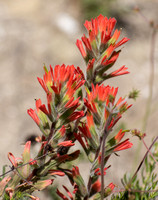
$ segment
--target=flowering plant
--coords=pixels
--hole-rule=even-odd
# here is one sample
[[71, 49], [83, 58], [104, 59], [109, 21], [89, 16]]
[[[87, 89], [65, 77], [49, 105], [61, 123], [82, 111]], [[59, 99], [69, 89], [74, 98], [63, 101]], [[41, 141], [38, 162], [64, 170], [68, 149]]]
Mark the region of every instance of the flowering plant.
[[[86, 64], [86, 75], [84, 75], [81, 69], [72, 65], [57, 65], [53, 68], [51, 65], [49, 71], [44, 65], [44, 73], [43, 78], [37, 78], [45, 93], [46, 93], [47, 105], [43, 104], [40, 98], [35, 101], [36, 109], [28, 109], [28, 113], [35, 122], [41, 131], [41, 135], [35, 139], [41, 145], [36, 157], [32, 159], [30, 154], [31, 142], [27, 141], [21, 158], [15, 158], [12, 153], [8, 153], [8, 157], [12, 165], [12, 176], [5, 176], [0, 183], [0, 195], [4, 199], [40, 199], [37, 197], [33, 196], [33, 191], [42, 190], [53, 184], [54, 179], [59, 176], [63, 176], [67, 177], [71, 184], [73, 189], [69, 190], [66, 186], [62, 185], [67, 195], [62, 194], [60, 187], [56, 192], [59, 197], [64, 200], [73, 199], [83, 200], [92, 199], [96, 200], [103, 199], [110, 195], [113, 191], [116, 185], [113, 183], [104, 183], [104, 177], [108, 171], [109, 166], [108, 161], [112, 154], [117, 154], [117, 152], [131, 148], [133, 144], [127, 139], [123, 140], [123, 136], [131, 130], [119, 130], [118, 133], [114, 132], [114, 128], [116, 124], [120, 119], [125, 111], [126, 111], [132, 106], [127, 103], [128, 97], [117, 97], [118, 89], [102, 83], [107, 79], [122, 75], [128, 74], [128, 68], [123, 66], [116, 70], [111, 70], [121, 51], [120, 47], [128, 41], [128, 38], [124, 38], [118, 41], [121, 31], [117, 29], [115, 31], [116, 18], [108, 18], [101, 15], [90, 21], [86, 21], [84, 25], [88, 32], [88, 36], [83, 35], [81, 40], [77, 40], [76, 44]], [[80, 172], [79, 167], [74, 165], [74, 161], [80, 156], [80, 151], [77, 143], [78, 141], [90, 163], [90, 169], [88, 177], [87, 185]], [[130, 95], [135, 98], [136, 92]]]

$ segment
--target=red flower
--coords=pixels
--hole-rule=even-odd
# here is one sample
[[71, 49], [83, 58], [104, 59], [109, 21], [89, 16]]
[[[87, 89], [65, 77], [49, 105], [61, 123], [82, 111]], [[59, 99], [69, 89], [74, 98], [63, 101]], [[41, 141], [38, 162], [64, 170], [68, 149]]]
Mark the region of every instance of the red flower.
[[47, 115], [49, 115], [49, 114], [48, 110], [47, 110], [45, 105], [43, 104], [39, 107], [41, 111]]
[[65, 105], [63, 109], [64, 113], [63, 111], [59, 118], [62, 121], [60, 122], [59, 120], [60, 125], [63, 124], [71, 122], [75, 120], [84, 116], [84, 112], [82, 111], [74, 111], [80, 106], [79, 99], [79, 98], [75, 100], [74, 101], [74, 97], [72, 97]]
[[30, 165], [36, 165], [37, 163], [37, 161], [32, 159], [30, 159], [29, 162]]
[[[7, 176], [3, 178], [0, 180], [0, 195], [2, 196], [3, 193], [5, 189], [7, 190], [6, 186], [11, 179], [11, 177]], [[13, 188], [11, 192], [10, 190], [10, 193], [13, 193]], [[10, 187], [10, 189], [11, 189], [11, 188]], [[8, 192], [9, 192], [9, 191], [8, 190]], [[11, 197], [11, 196], [10, 195], [10, 197]]]
[[70, 200], [68, 198], [57, 189], [57, 192], [56, 193], [64, 200]]
[[[63, 138], [63, 137], [65, 134], [66, 130], [64, 125], [59, 129], [57, 130], [53, 136], [52, 140], [55, 141], [57, 141], [62, 138]], [[55, 142], [55, 143], [56, 143], [57, 142]]]
[[68, 141], [65, 141], [58, 143], [58, 146], [66, 146], [64, 147], [68, 146], [66, 147], [73, 146], [76, 144], [74, 142], [73, 144], [71, 140]]
[[[96, 168], [98, 169], [95, 169], [94, 173], [99, 176], [100, 174], [101, 176], [100, 168]], [[106, 171], [109, 167], [108, 168], [104, 168], [104, 175], [106, 175]]]
[[[101, 62], [101, 64], [103, 67], [104, 69], [104, 65], [105, 66], [109, 67], [108, 66], [115, 63], [119, 55], [120, 51], [116, 52], [117, 51], [114, 51], [111, 57], [109, 58], [111, 59], [107, 59], [107, 55], [106, 57], [105, 55]], [[106, 71], [105, 69], [104, 72]], [[99, 69], [100, 71], [100, 68]]]
[[[107, 112], [108, 112], [105, 106], [109, 106], [109, 103], [112, 103], [114, 106], [114, 102], [118, 89], [119, 88], [115, 88], [108, 86], [105, 87], [104, 85], [99, 86], [98, 83], [95, 87], [92, 83], [92, 90], [91, 92], [87, 90], [87, 96], [88, 100], [84, 99], [84, 102], [86, 106], [89, 110], [91, 112], [95, 115], [97, 114], [100, 115], [100, 111], [102, 111], [104, 105], [105, 113], [105, 120], [107, 117]], [[101, 105], [102, 107], [102, 108], [100, 107]]]
[[49, 93], [51, 85], [52, 85], [52, 78], [50, 70], [49, 73], [46, 67], [47, 66], [44, 66], [45, 74], [43, 76], [43, 81], [41, 78], [37, 77], [38, 80], [42, 87], [48, 95], [48, 93]]
[[51, 116], [51, 112], [52, 98], [52, 93], [48, 93], [50, 94], [47, 94], [47, 102], [48, 108], [47, 115], [50, 116]]
[[[87, 98], [89, 99], [84, 99], [84, 102], [86, 106], [93, 115], [99, 114], [102, 109], [103, 111], [103, 105], [105, 109], [105, 115], [104, 113], [105, 119], [106, 119], [110, 110], [111, 113], [113, 109], [113, 111], [119, 114], [119, 112], [122, 114], [124, 112], [129, 108], [132, 106], [126, 103], [126, 99], [120, 98], [119, 99], [115, 105], [115, 100], [118, 90], [118, 88], [116, 88], [108, 86], [105, 87], [104, 85], [99, 86], [98, 83], [95, 87], [92, 83], [92, 89], [91, 93], [87, 88]], [[109, 106], [109, 110], [108, 109]]]
[[[75, 200], [74, 199], [72, 195], [68, 189], [66, 189], [68, 188], [63, 185], [63, 187], [67, 193], [71, 200]], [[68, 198], [57, 189], [57, 194], [64, 200], [68, 200]]]
[[71, 98], [76, 90], [84, 84], [84, 82], [85, 82], [83, 73], [79, 67], [75, 68], [74, 65], [69, 66], [69, 65], [67, 66], [63, 64], [64, 65], [56, 65], [54, 69], [50, 66], [50, 71], [47, 70], [45, 66], [44, 70], [45, 68], [45, 73], [43, 77], [43, 81], [41, 78], [38, 78], [38, 80], [41, 85], [47, 94], [54, 92], [57, 95], [61, 95], [66, 101]]
[[[101, 43], [101, 45], [109, 45], [111, 44], [116, 48], [128, 41], [128, 38], [124, 38], [119, 42], [116, 44], [117, 41], [120, 35], [120, 31], [116, 29], [114, 33], [113, 32], [113, 31], [116, 24], [116, 19], [114, 18], [109, 18], [102, 16], [104, 15], [99, 15], [97, 18], [93, 19], [90, 20], [92, 21], [85, 21], [85, 23], [84, 25], [88, 32], [89, 36], [89, 38], [86, 38], [85, 35], [82, 37], [82, 41], [84, 44], [86, 48], [86, 50], [89, 50], [97, 48], [96, 45], [97, 47], [96, 43]], [[83, 53], [83, 45], [81, 49], [81, 41], [77, 40], [77, 45], [81, 52], [82, 55]], [[82, 57], [85, 57], [85, 53], [84, 56]], [[113, 33], [113, 35], [111, 34]]]
[[[85, 151], [87, 151], [87, 147], [86, 147], [85, 143], [82, 138], [81, 133], [74, 133], [74, 135], [76, 139], [77, 141], [78, 139], [78, 141], [82, 146]], [[82, 127], [79, 127], [79, 131], [80, 129]], [[81, 132], [82, 132], [82, 131], [81, 130]]]
[[130, 38], [125, 38], [127, 37], [124, 38], [117, 43], [115, 47], [116, 48], [120, 46], [130, 40], [128, 39]]
[[56, 127], [59, 127], [57, 128], [61, 127], [61, 126], [76, 120], [84, 116], [84, 112], [82, 111], [76, 111], [76, 109], [80, 106], [79, 99], [80, 97], [75, 100], [74, 101], [74, 97], [70, 98], [64, 106], [63, 108], [61, 105], [62, 108], [60, 112], [62, 113], [58, 116], [59, 121], [58, 119]]
[[77, 166], [74, 166], [72, 170], [72, 176], [75, 177], [80, 176], [79, 169]]
[[[106, 126], [108, 130], [111, 130], [113, 127], [118, 121], [122, 116], [122, 115], [127, 109], [131, 107], [132, 106], [127, 104], [126, 99], [124, 99], [120, 97], [117, 102], [115, 101], [118, 90], [118, 88], [116, 88], [108, 86], [100, 85], [99, 87], [98, 83], [95, 87], [92, 83], [92, 91], [89, 91], [86, 87], [87, 93], [87, 99], [84, 99], [84, 103], [87, 108], [86, 117], [87, 115], [87, 123], [83, 128], [83, 126], [79, 128], [82, 133], [87, 137], [87, 139], [91, 145], [93, 144], [97, 144], [99, 140], [99, 135], [97, 131], [97, 126], [100, 129], [104, 130], [105, 126]], [[106, 124], [107, 120], [108, 120], [110, 115], [111, 115], [111, 117], [110, 121], [108, 121], [108, 124]], [[90, 141], [90, 135], [93, 140], [93, 142], [91, 139]], [[94, 145], [92, 146], [95, 147]]]
[[87, 125], [83, 124], [81, 125], [83, 126], [79, 126], [79, 129], [83, 134], [86, 138], [91, 138], [92, 136], [89, 129]]
[[76, 44], [80, 51], [84, 59], [85, 58], [86, 58], [87, 55], [84, 48], [83, 49], [83, 45], [81, 41], [79, 39], [78, 41], [77, 39]]
[[31, 195], [27, 195], [33, 200], [41, 200], [39, 198]]
[[125, 140], [117, 145], [115, 146], [114, 151], [114, 152], [124, 150], [132, 147], [134, 145], [128, 141], [130, 140], [128, 139]]
[[[79, 191], [80, 192], [80, 196], [85, 197], [87, 194], [87, 190], [83, 179], [79, 171], [79, 168], [76, 166], [74, 166], [72, 170], [72, 174], [74, 182], [75, 189], [74, 192], [78, 192]], [[77, 189], [76, 186], [75, 185], [77, 185]]]
[[64, 125], [63, 125], [59, 132], [60, 132], [62, 138], [64, 136], [65, 132], [66, 129], [65, 129]]
[[[44, 104], [42, 105], [41, 99], [37, 99], [35, 103], [36, 103], [36, 109], [34, 110], [30, 108], [27, 112], [37, 124], [43, 133], [45, 134], [47, 133], [43, 130], [46, 129], [43, 127], [47, 127], [49, 126], [47, 116], [46, 116], [47, 114], [50, 118], [51, 116], [51, 109], [48, 104], [48, 110], [47, 110], [45, 105]], [[49, 93], [48, 95], [50, 95]]]
[[17, 162], [18, 158], [15, 158], [13, 154], [10, 152], [8, 154], [8, 158], [14, 167], [17, 167], [18, 165], [18, 160]]
[[91, 189], [91, 191], [90, 196], [91, 196], [99, 192], [100, 192], [101, 188], [101, 184], [99, 180], [96, 181], [96, 182], [92, 184]]
[[83, 73], [79, 67], [76, 67], [78, 68], [74, 70], [74, 73], [72, 73], [66, 85], [67, 87], [66, 97], [67, 95], [69, 99], [70, 98], [71, 98], [75, 91], [82, 86], [85, 82]]
[[37, 77], [38, 80], [42, 87], [45, 91], [47, 94], [49, 92], [47, 87], [45, 83], [41, 78]]
[[129, 105], [128, 105], [125, 98], [120, 97], [117, 102], [116, 105], [116, 109], [115, 107], [116, 112], [119, 111], [120, 113], [121, 114], [131, 107], [132, 105], [133, 104]]
[[36, 123], [39, 127], [40, 124], [40, 121], [36, 113], [36, 110], [34, 110], [30, 108], [30, 109], [27, 110], [27, 112], [32, 118]]
[[130, 73], [127, 71], [128, 68], [124, 66], [121, 67], [121, 68], [111, 73], [109, 76], [114, 77], [114, 76], [118, 76]]
[[45, 180], [41, 180], [37, 181], [34, 185], [37, 190], [38, 188], [38, 191], [40, 191], [44, 189], [53, 183], [54, 180], [52, 179], [49, 179]]
[[79, 118], [80, 118], [84, 116], [84, 112], [82, 111], [75, 111], [77, 112], [73, 112], [67, 119], [70, 123], [71, 122], [78, 119]]
[[59, 170], [57, 170], [51, 169], [50, 171], [49, 169], [49, 174], [52, 175], [64, 176], [65, 174], [65, 173]]
[[71, 200], [73, 200], [73, 197], [69, 190], [67, 189], [68, 188], [63, 185], [63, 187], [67, 193]]
[[116, 186], [112, 183], [111, 182], [108, 186], [112, 191], [115, 187]]
[[104, 190], [104, 197], [106, 197], [110, 195], [115, 187], [116, 186], [112, 183], [110, 183]]
[[[94, 108], [95, 112], [96, 110], [94, 106], [98, 103], [98, 102], [103, 103], [105, 102], [107, 106], [109, 103], [109, 102], [113, 103], [115, 99], [118, 89], [118, 88], [111, 87], [108, 85], [109, 86], [104, 86], [103, 84], [99, 86], [98, 83], [95, 87], [92, 83], [92, 90], [91, 92], [87, 91], [88, 95], [87, 93], [88, 99], [88, 103], [91, 103], [93, 108]], [[95, 104], [92, 104], [93, 103]]]
[[[42, 105], [41, 99], [37, 99], [35, 103], [36, 103], [36, 109], [35, 110], [31, 109], [31, 108], [27, 110], [27, 112], [32, 118], [36, 123], [39, 127], [40, 124], [40, 121], [42, 113], [43, 110], [43, 113], [48, 113], [47, 109], [46, 109], [45, 105]], [[40, 108], [41, 106], [42, 110]], [[37, 115], [36, 113], [37, 111]]]
[[86, 69], [87, 73], [87, 80], [92, 80], [93, 76], [93, 71], [95, 59], [94, 57], [93, 59], [88, 61], [87, 70]]
[[93, 19], [90, 21], [86, 21], [84, 25], [89, 32], [90, 35], [92, 31], [93, 32], [92, 35], [93, 33], [96, 37], [100, 31], [100, 34], [102, 38], [102, 43], [105, 39], [104, 38], [108, 36], [111, 36], [111, 34], [114, 28], [116, 23], [116, 19], [114, 18], [111, 19], [110, 17], [108, 20], [108, 18], [101, 15], [100, 14], [97, 18]]
[[12, 187], [8, 187], [5, 189], [5, 193], [6, 191], [9, 195], [10, 199], [12, 199], [14, 193], [14, 189], [10, 188]]
[[72, 98], [66, 103], [64, 107], [67, 108], [71, 108], [72, 110], [72, 107], [74, 111], [80, 104], [79, 101], [80, 97], [75, 100], [74, 101], [74, 97], [70, 97]]
[[[83, 57], [86, 61], [87, 64], [88, 62], [87, 71], [87, 79], [90, 83], [91, 84], [92, 82], [96, 84], [98, 83], [100, 84], [105, 80], [112, 77], [122, 75], [129, 73], [126, 67], [124, 66], [117, 70], [111, 73], [106, 73], [106, 71], [112, 67], [116, 61], [118, 57], [121, 50], [117, 51], [115, 49], [119, 47], [125, 43], [129, 40], [128, 38], [124, 38], [118, 42], [117, 42], [119, 38], [121, 30], [116, 29], [114, 32], [114, 28], [116, 23], [116, 19], [114, 18], [108, 18], [101, 15], [100, 14], [97, 18], [93, 19], [90, 20], [92, 21], [86, 21], [84, 25], [88, 32], [88, 36], [87, 38], [84, 34], [81, 40], [77, 40], [76, 44], [80, 51]], [[85, 49], [83, 46], [84, 43]]]
[[121, 131], [123, 130], [121, 128], [120, 130], [115, 137], [114, 137], [117, 143], [121, 141], [120, 140], [124, 137], [125, 133], [126, 132]]
[[[82, 41], [84, 44], [87, 52], [91, 52], [92, 50], [91, 44], [90, 43], [90, 39], [85, 36], [85, 34], [84, 34], [81, 39], [82, 39]], [[80, 39], [79, 41], [81, 42]]]
[[[99, 141], [98, 143], [98, 138], [97, 134], [95, 130], [95, 128], [93, 124], [93, 122], [91, 127], [89, 123], [89, 125], [87, 124], [82, 124], [82, 126], [79, 126], [79, 129], [80, 131], [83, 135], [86, 141], [87, 147], [91, 146], [92, 148], [96, 150], [98, 147]], [[93, 120], [93, 119], [92, 115], [90, 118]], [[87, 121], [88, 119], [88, 114], [87, 116]], [[92, 122], [87, 122], [90, 123]], [[87, 150], [86, 148], [85, 150]]]
[[41, 111], [45, 114], [50, 118], [51, 118], [52, 114], [51, 108], [52, 100], [52, 93], [47, 93], [47, 100], [48, 110], [44, 104], [43, 105], [40, 99], [38, 100], [36, 100], [36, 107], [39, 115], [40, 117], [40, 111]]

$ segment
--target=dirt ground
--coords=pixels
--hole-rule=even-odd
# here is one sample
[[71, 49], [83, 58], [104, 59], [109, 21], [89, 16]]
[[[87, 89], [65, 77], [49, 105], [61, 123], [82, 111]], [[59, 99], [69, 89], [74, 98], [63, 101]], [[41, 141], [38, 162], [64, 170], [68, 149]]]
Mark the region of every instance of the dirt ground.
[[[0, 0], [0, 88], [0, 172], [4, 164], [9, 164], [6, 153], [11, 152], [16, 156], [20, 156], [23, 149], [23, 145], [25, 138], [32, 134], [39, 134], [39, 131], [32, 119], [27, 114], [27, 108], [34, 108], [34, 99], [39, 98], [45, 99], [44, 93], [37, 80], [36, 76], [43, 77], [43, 63], [54, 66], [57, 64], [73, 64], [85, 70], [85, 66], [81, 56], [75, 44], [76, 39], [81, 37], [84, 31], [80, 18], [82, 14], [80, 6], [80, 1], [66, 0], [60, 0], [56, 1], [48, 0], [44, 1], [34, 0], [23, 1], [19, 0], [12, 1], [8, 0]], [[125, 76], [118, 77], [106, 83], [115, 86], [119, 86], [119, 95], [126, 95], [134, 88], [140, 90], [140, 95], [136, 102], [130, 101], [133, 105], [131, 109], [123, 116], [122, 122], [128, 128], [133, 128], [142, 129], [143, 119], [145, 111], [149, 88], [148, 84], [150, 69], [151, 30], [146, 22], [135, 12], [131, 10], [136, 4], [137, 0], [117, 0], [114, 5], [119, 9], [124, 11], [124, 20], [127, 24], [122, 27], [123, 31], [122, 35], [131, 38], [122, 50], [118, 61], [115, 65], [116, 68], [125, 65], [129, 68], [130, 74]], [[131, 138], [134, 144], [133, 149], [125, 152], [121, 152], [119, 157], [111, 159], [109, 164], [116, 167], [111, 167], [107, 176], [107, 180], [115, 182], [121, 187], [119, 178], [126, 172], [133, 168], [135, 153], [137, 150], [137, 139]], [[158, 81], [158, 38], [156, 38], [155, 51], [155, 72], [151, 112], [146, 131], [147, 135], [145, 140], [149, 146], [151, 142], [151, 138], [158, 135]], [[155, 20], [158, 24], [158, 1], [154, 0], [141, 0], [138, 5], [147, 18]], [[88, 175], [88, 169], [81, 172]], [[141, 156], [146, 152], [143, 147]]]

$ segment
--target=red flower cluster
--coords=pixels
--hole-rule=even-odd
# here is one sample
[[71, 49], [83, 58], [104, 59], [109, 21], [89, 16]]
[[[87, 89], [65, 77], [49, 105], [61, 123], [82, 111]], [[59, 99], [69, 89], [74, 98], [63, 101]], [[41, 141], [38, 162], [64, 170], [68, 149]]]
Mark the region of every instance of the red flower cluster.
[[40, 128], [45, 135], [49, 135], [48, 134], [45, 129], [49, 128], [48, 118], [51, 122], [57, 121], [58, 120], [57, 128], [59, 128], [63, 125], [73, 121], [84, 116], [84, 115], [83, 111], [75, 111], [80, 105], [79, 101], [80, 97], [79, 97], [75, 99], [77, 92], [85, 82], [83, 73], [82, 72], [79, 67], [75, 68], [73, 65], [69, 66], [62, 65], [62, 66], [57, 65], [54, 69], [50, 66], [50, 71], [48, 71], [44, 66], [45, 72], [43, 79], [39, 78], [37, 79], [45, 91], [47, 96], [47, 98], [48, 110], [44, 104], [42, 104], [41, 100], [36, 100], [36, 108], [35, 110], [31, 109], [28, 110], [28, 113], [33, 119]]
[[[106, 71], [111, 68], [116, 61], [118, 57], [121, 50], [115, 50], [119, 47], [125, 43], [130, 39], [126, 38], [121, 39], [118, 43], [117, 41], [120, 35], [120, 30], [116, 29], [114, 32], [114, 28], [116, 24], [116, 19], [114, 18], [108, 18], [101, 15], [100, 14], [97, 18], [93, 19], [90, 21], [86, 21], [84, 25], [88, 32], [89, 36], [89, 37], [84, 36], [80, 39], [82, 40], [77, 40], [76, 44], [80, 51], [87, 64], [87, 80], [91, 83], [89, 84], [94, 83], [94, 84], [99, 83], [99, 84], [103, 82], [104, 80], [112, 77], [130, 73], [126, 70], [129, 69], [124, 66], [119, 69], [108, 74], [107, 73]], [[83, 46], [84, 44], [85, 48]]]
[[[88, 195], [92, 196], [93, 195], [100, 192], [101, 186], [99, 179], [101, 172], [100, 168], [101, 162], [101, 155], [100, 148], [102, 144], [102, 138], [111, 131], [122, 115], [131, 105], [128, 105], [125, 98], [119, 98], [116, 102], [116, 96], [119, 88], [110, 87], [109, 85], [105, 86], [101, 84], [105, 79], [129, 73], [124, 65], [119, 69], [107, 74], [107, 70], [111, 68], [116, 61], [121, 50], [115, 50], [129, 40], [126, 37], [119, 41], [120, 30], [113, 30], [117, 21], [113, 18], [109, 19], [100, 15], [97, 18], [90, 21], [86, 21], [84, 24], [88, 32], [88, 37], [84, 36], [76, 42], [76, 43], [87, 65], [87, 75], [85, 80], [83, 73], [79, 67], [75, 68], [73, 65], [69, 66], [61, 65], [63, 66], [56, 65], [54, 69], [50, 66], [49, 72], [45, 66], [44, 67], [45, 72], [43, 79], [39, 78], [37, 79], [46, 93], [47, 97], [47, 109], [40, 99], [36, 101], [36, 110], [29, 109], [27, 113], [31, 116], [42, 131], [46, 138], [42, 142], [40, 153], [46, 149], [49, 141], [53, 152], [57, 151], [57, 154], [54, 153], [54, 158], [53, 167], [57, 162], [59, 166], [63, 162], [71, 161], [75, 159], [79, 156], [80, 151], [78, 150], [70, 154], [66, 154], [70, 148], [75, 145], [75, 141], [78, 140], [88, 156], [94, 154], [93, 164], [91, 170], [91, 182], [93, 183], [90, 188], [87, 189], [77, 166], [70, 170], [49, 169], [48, 173], [51, 175], [58, 175], [60, 176], [67, 175], [74, 188], [74, 194], [84, 197]], [[105, 165], [112, 153], [126, 149], [131, 148], [132, 144], [128, 139], [120, 143], [125, 134], [125, 131], [120, 130], [118, 134], [106, 142], [106, 151], [104, 161], [104, 165]], [[114, 187], [113, 183], [105, 188], [105, 197]], [[72, 195], [67, 188], [63, 186], [70, 199], [74, 199]], [[57, 193], [62, 199], [69, 199], [58, 190]], [[82, 99], [84, 94], [81, 89], [81, 85], [85, 85], [86, 93], [84, 98]], [[104, 166], [104, 175], [106, 174], [107, 167]]]
[[[99, 139], [104, 133], [105, 125], [106, 127], [107, 126], [108, 132], [110, 130], [111, 130], [121, 117], [121, 116], [127, 109], [131, 107], [131, 105], [126, 104], [126, 99], [119, 98], [117, 102], [115, 103], [116, 96], [117, 94], [118, 88], [114, 88], [109, 86], [100, 85], [102, 86], [95, 85], [97, 86], [92, 85], [92, 89], [91, 93], [87, 88], [87, 98], [84, 99], [85, 106], [87, 107], [87, 116], [86, 114], [87, 119], [87, 123], [79, 127], [80, 130], [87, 139], [87, 140], [91, 141], [93, 147], [95, 142], [96, 149], [98, 148], [99, 144]], [[109, 118], [111, 118], [110, 123], [107, 125], [107, 122]], [[98, 132], [98, 130], [102, 130], [104, 132]]]
[[[102, 85], [103, 81], [109, 78], [129, 73], [124, 65], [122, 67], [109, 73], [107, 71], [113, 66], [117, 59], [121, 50], [116, 49], [128, 41], [128, 37], [118, 41], [120, 34], [120, 30], [113, 30], [117, 21], [113, 18], [108, 18], [100, 15], [96, 18], [85, 22], [85, 26], [88, 32], [88, 37], [84, 35], [81, 40], [77, 40], [76, 44], [86, 62], [87, 68], [85, 76], [79, 67], [75, 68], [74, 65], [57, 65], [49, 70], [44, 65], [44, 72], [43, 79], [38, 77], [39, 82], [46, 93], [47, 105], [43, 104], [40, 98], [35, 101], [36, 109], [28, 109], [28, 113], [38, 126], [42, 132], [42, 136], [37, 139], [41, 146], [35, 159], [31, 159], [30, 152], [31, 142], [26, 143], [20, 162], [14, 157], [12, 153], [8, 153], [8, 157], [16, 171], [14, 177], [5, 179], [0, 182], [0, 186], [4, 189], [9, 182], [12, 184], [7, 189], [7, 193], [12, 199], [13, 195], [26, 189], [31, 193], [36, 190], [41, 190], [54, 183], [52, 177], [61, 176], [67, 176], [73, 187], [72, 194], [67, 187], [63, 186], [68, 196], [68, 198], [57, 189], [57, 194], [64, 200], [73, 199], [87, 199], [94, 195], [94, 199], [99, 199], [110, 195], [115, 186], [112, 182], [104, 189], [103, 179], [106, 171], [109, 167], [106, 166], [107, 162], [112, 154], [119, 151], [133, 147], [128, 139], [121, 141], [127, 131], [120, 130], [116, 135], [110, 138], [110, 133], [122, 115], [131, 105], [127, 105], [127, 99], [120, 97], [117, 101], [116, 98], [118, 88]], [[80, 149], [74, 149], [77, 140], [80, 143], [86, 154], [91, 164], [88, 184], [86, 185], [78, 167], [70, 163], [80, 156]], [[30, 194], [27, 198], [38, 199]], [[61, 165], [70, 161], [69, 165]], [[82, 86], [84, 86], [85, 92], [83, 92]], [[71, 153], [68, 152], [71, 148]]]

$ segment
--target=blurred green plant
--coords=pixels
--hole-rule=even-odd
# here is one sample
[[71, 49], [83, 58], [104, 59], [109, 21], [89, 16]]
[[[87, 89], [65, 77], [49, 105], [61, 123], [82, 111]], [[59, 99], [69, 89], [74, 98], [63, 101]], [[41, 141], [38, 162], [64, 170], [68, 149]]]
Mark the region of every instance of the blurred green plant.
[[47, 191], [48, 194], [52, 200], [60, 200], [61, 199], [56, 193], [58, 187], [56, 184], [56, 186], [48, 188]]
[[[129, 175], [125, 174], [123, 180], [122, 178], [122, 183], [126, 189], [124, 192], [120, 192], [119, 194], [115, 195], [113, 195], [111, 199], [114, 200], [138, 200], [156, 200], [158, 196], [158, 179], [156, 171], [156, 164], [158, 160], [158, 142], [156, 142], [153, 146], [150, 152], [152, 154], [145, 158], [144, 164], [141, 170], [141, 174], [139, 176], [138, 174], [133, 178]], [[130, 182], [130, 189], [128, 186]], [[156, 163], [155, 161], [156, 158]]]
[[83, 18], [85, 18], [82, 20], [88, 19], [86, 20], [90, 20], [93, 16], [94, 18], [100, 14], [106, 15], [108, 18], [111, 14], [112, 4], [115, 0], [110, 0], [112, 1], [106, 0], [81, 0], [81, 8], [84, 14]]

